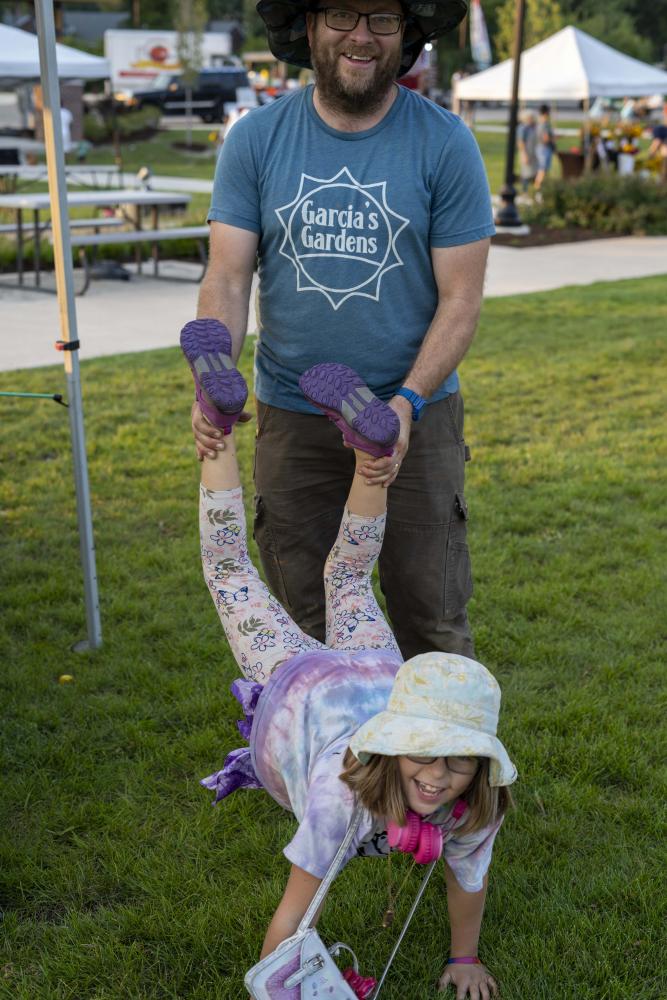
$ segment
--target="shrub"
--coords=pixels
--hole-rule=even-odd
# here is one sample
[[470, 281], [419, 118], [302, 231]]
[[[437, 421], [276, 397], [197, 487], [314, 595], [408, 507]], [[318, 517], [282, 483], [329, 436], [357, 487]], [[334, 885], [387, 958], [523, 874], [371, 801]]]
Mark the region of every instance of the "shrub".
[[153, 106], [149, 106], [117, 117], [118, 130], [121, 138], [126, 139], [137, 138], [140, 134], [145, 137], [148, 134], [152, 134], [157, 130], [161, 115], [161, 110]]
[[[129, 111], [116, 115], [116, 126], [121, 140], [136, 140], [150, 137], [157, 130], [161, 113], [158, 108], [150, 106], [134, 111]], [[84, 118], [84, 138], [94, 144], [109, 143], [113, 137], [113, 117], [108, 113], [103, 114], [99, 110], [88, 113]]]
[[526, 209], [524, 215], [525, 221], [551, 228], [584, 228], [603, 233], [650, 235], [667, 234], [667, 185], [637, 176], [626, 177], [610, 174], [597, 173], [571, 181], [548, 181], [542, 188], [542, 201]]
[[89, 112], [84, 115], [83, 124], [83, 133], [84, 139], [92, 143], [93, 145], [102, 143], [108, 140], [109, 136], [109, 130], [107, 122], [99, 112]]

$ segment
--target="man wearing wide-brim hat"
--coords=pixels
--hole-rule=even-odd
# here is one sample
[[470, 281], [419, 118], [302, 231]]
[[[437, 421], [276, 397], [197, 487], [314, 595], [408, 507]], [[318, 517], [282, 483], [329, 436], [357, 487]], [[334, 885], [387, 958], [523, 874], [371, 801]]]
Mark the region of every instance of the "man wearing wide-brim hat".
[[[400, 418], [401, 434], [392, 454], [368, 460], [362, 471], [368, 481], [390, 487], [387, 531], [380, 561], [380, 577], [393, 627], [405, 658], [432, 649], [474, 655], [466, 611], [473, 583], [466, 539], [467, 505], [464, 492], [464, 463], [469, 454], [463, 438], [463, 407], [456, 368], [472, 341], [478, 318], [489, 238], [494, 232], [487, 180], [475, 139], [458, 117], [395, 82], [410, 68], [426, 42], [454, 28], [467, 11], [463, 0], [401, 3], [397, 0], [259, 1], [273, 54], [292, 65], [314, 68], [315, 84], [246, 114], [228, 135], [218, 160], [210, 212], [211, 240], [210, 264], [200, 292], [198, 317], [215, 317], [229, 327], [237, 355], [245, 334], [253, 269], [259, 259], [259, 322], [255, 371], [257, 410], [255, 535], [269, 585], [303, 629], [323, 641], [325, 628], [322, 566], [335, 537], [355, 460], [335, 427], [314, 410], [299, 392], [299, 375], [319, 361], [337, 361], [353, 367], [376, 395], [389, 402]], [[224, 445], [194, 406], [193, 425], [200, 455]]]

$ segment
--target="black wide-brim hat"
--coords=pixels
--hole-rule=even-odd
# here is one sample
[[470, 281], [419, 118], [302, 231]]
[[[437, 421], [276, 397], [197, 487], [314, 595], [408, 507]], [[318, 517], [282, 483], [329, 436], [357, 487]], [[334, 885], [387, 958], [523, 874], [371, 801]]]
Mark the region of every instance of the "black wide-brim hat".
[[[287, 63], [305, 68], [312, 68], [310, 50], [306, 29], [306, 13], [316, 8], [311, 0], [259, 0], [256, 9], [266, 25], [269, 48], [276, 58]], [[425, 44], [451, 31], [464, 19], [468, 8], [467, 0], [401, 0], [406, 16], [406, 24], [403, 40], [402, 59], [397, 77], [406, 74], [415, 62]]]

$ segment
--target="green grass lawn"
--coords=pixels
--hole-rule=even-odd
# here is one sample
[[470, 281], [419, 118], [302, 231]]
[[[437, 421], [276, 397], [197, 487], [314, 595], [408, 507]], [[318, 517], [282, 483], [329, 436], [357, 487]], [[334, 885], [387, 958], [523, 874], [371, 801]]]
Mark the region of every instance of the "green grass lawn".
[[[174, 131], [157, 132], [152, 139], [134, 143], [124, 143], [122, 147], [123, 169], [132, 172], [147, 164], [153, 173], [202, 179], [212, 179], [215, 166], [214, 155], [193, 154], [174, 148], [173, 143], [185, 141], [185, 131]], [[503, 182], [506, 144], [506, 135], [502, 133], [478, 132], [476, 136], [486, 164], [492, 192], [496, 194]], [[113, 150], [109, 145], [93, 149], [86, 159], [92, 163], [107, 163], [113, 161]], [[195, 142], [207, 142], [207, 133], [198, 131], [192, 134]], [[558, 169], [555, 165], [554, 176], [558, 176]]]
[[[154, 174], [159, 174], [212, 180], [215, 167], [215, 155], [191, 154], [174, 147], [173, 143], [185, 140], [185, 131], [160, 131], [151, 139], [133, 143], [124, 143], [122, 148], [123, 170], [133, 173], [147, 164]], [[487, 169], [492, 193], [497, 194], [503, 184], [506, 140], [504, 134], [478, 132], [477, 136]], [[209, 194], [193, 193], [187, 210], [170, 219], [165, 212], [161, 212], [161, 225], [200, 225], [205, 221], [210, 201]], [[0, 235], [0, 270], [12, 270], [15, 266], [15, 240]], [[113, 163], [113, 150], [111, 146], [101, 146], [92, 150], [87, 158], [90, 163]], [[127, 248], [102, 247], [99, 256], [128, 259]], [[182, 245], [170, 244], [169, 252], [175, 257], [185, 250], [196, 257], [196, 249], [191, 241]], [[52, 246], [44, 239], [41, 246], [41, 256], [45, 266], [51, 266], [53, 259]], [[25, 254], [28, 262], [32, 262], [33, 244], [28, 230], [25, 243]], [[89, 206], [72, 210], [72, 217], [87, 217], [92, 214]], [[21, 185], [21, 190], [48, 190], [44, 182]], [[13, 222], [15, 213], [0, 210], [0, 221]], [[207, 142], [207, 132], [193, 132], [194, 142]], [[151, 247], [143, 247], [144, 257], [149, 257]], [[559, 167], [554, 166], [554, 176], [558, 175]]]
[[[185, 131], [158, 132], [154, 138], [142, 142], [122, 144], [123, 169], [136, 172], [144, 165], [148, 165], [153, 173], [212, 180], [215, 164], [214, 155], [190, 154], [175, 148], [172, 143], [185, 140]], [[476, 131], [476, 135], [487, 169], [492, 193], [498, 193], [504, 179], [506, 143], [506, 133]], [[92, 151], [87, 158], [90, 162], [112, 162], [113, 150], [109, 147], [102, 147]], [[575, 143], [575, 137], [561, 137], [560, 147], [567, 148]], [[207, 133], [198, 131], [192, 134], [195, 142], [207, 142]], [[560, 165], [556, 158], [552, 171], [554, 177], [560, 177]]]
[[[147, 165], [154, 174], [189, 177], [195, 179], [212, 180], [215, 168], [214, 144], [208, 143], [207, 132], [196, 130], [193, 134], [193, 141], [210, 144], [211, 153], [191, 153], [175, 147], [173, 143], [184, 142], [185, 130], [160, 131], [148, 140], [122, 143], [123, 169], [132, 174]], [[491, 193], [497, 196], [504, 182], [506, 149], [506, 133], [476, 131], [476, 135], [487, 171]], [[205, 221], [210, 201], [209, 194], [193, 193], [187, 211], [171, 218], [161, 212], [161, 225], [198, 225]], [[15, 265], [15, 240], [0, 235], [0, 270], [12, 270]], [[113, 163], [114, 153], [112, 146], [101, 146], [93, 149], [86, 159], [91, 163]], [[185, 253], [196, 257], [195, 245], [190, 241], [182, 244], [170, 244], [170, 253], [176, 257]], [[122, 247], [103, 247], [99, 256], [128, 259], [127, 249]], [[53, 253], [48, 241], [42, 241], [41, 254], [45, 265], [52, 265]], [[28, 231], [26, 235], [25, 251], [27, 260], [32, 261], [33, 244]], [[47, 190], [46, 183], [34, 183], [21, 186], [21, 190]], [[575, 143], [575, 137], [560, 137], [559, 148], [566, 149]], [[558, 179], [561, 175], [560, 162], [555, 157], [550, 175]], [[72, 210], [72, 216], [86, 217], [91, 215], [90, 207]], [[14, 213], [0, 210], [0, 221], [13, 221]], [[150, 253], [150, 247], [145, 247], [143, 253], [147, 258]]]
[[[50, 402], [0, 399], [0, 486], [3, 793], [0, 808], [0, 996], [20, 1000], [131, 1000], [178, 998], [240, 1000], [243, 973], [255, 960], [289, 867], [281, 853], [295, 822], [262, 792], [238, 792], [215, 810], [198, 782], [241, 742], [234, 723], [240, 714], [227, 688], [237, 673], [200, 574], [196, 525], [197, 468], [187, 423], [192, 384], [178, 350], [172, 349], [84, 362], [81, 367], [104, 642], [98, 653], [76, 654], [69, 647], [85, 635], [67, 412]], [[500, 734], [519, 769], [515, 804], [496, 845], [480, 952], [501, 981], [504, 1000], [665, 1000], [667, 987], [664, 959], [666, 833], [665, 644], [665, 328], [667, 321], [664, 279], [657, 278], [489, 301], [463, 373], [471, 454], [467, 490], [476, 592], [470, 607], [479, 658], [497, 674], [504, 692]], [[355, 946], [364, 974], [378, 973], [394, 938], [379, 928], [387, 897], [383, 863], [351, 863], [333, 888], [322, 922], [323, 937]], [[385, 1000], [429, 1000], [447, 954], [448, 931], [442, 878], [434, 878], [395, 963]], [[0, 374], [1, 390], [63, 391], [61, 368]], [[240, 430], [244, 480], [249, 487], [253, 426]]]
[[[186, 138], [185, 130], [166, 130], [157, 132], [151, 139], [134, 142], [127, 140], [121, 144], [122, 167], [127, 172], [137, 171], [144, 165], [148, 165], [153, 173], [204, 179], [212, 179], [215, 164], [216, 144], [209, 140], [209, 134], [217, 133], [219, 125], [211, 125], [207, 131], [197, 129], [192, 132], [192, 143], [197, 144], [206, 144], [208, 152], [189, 152], [175, 147], [174, 143], [184, 142]], [[103, 145], [92, 149], [87, 156], [87, 163], [113, 163], [114, 151], [112, 146]]]

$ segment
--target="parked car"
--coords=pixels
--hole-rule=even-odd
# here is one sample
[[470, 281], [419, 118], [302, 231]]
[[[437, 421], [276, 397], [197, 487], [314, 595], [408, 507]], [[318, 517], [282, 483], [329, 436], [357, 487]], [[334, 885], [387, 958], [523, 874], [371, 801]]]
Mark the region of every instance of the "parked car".
[[[235, 102], [238, 88], [250, 88], [247, 72], [240, 66], [222, 66], [202, 70], [192, 89], [192, 113], [206, 122], [223, 121], [226, 104]], [[131, 93], [118, 93], [114, 95], [117, 107], [136, 110], [149, 105], [158, 107], [163, 115], [183, 115], [188, 113], [185, 87], [181, 74], [161, 74], [150, 89], [135, 91]]]

